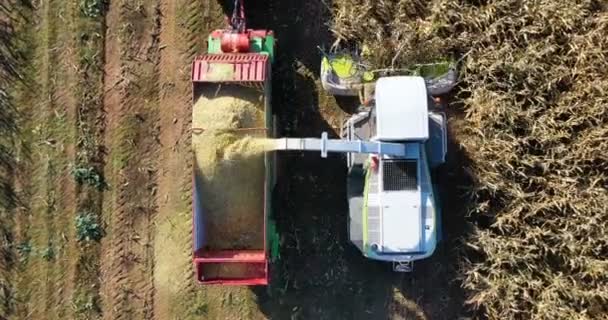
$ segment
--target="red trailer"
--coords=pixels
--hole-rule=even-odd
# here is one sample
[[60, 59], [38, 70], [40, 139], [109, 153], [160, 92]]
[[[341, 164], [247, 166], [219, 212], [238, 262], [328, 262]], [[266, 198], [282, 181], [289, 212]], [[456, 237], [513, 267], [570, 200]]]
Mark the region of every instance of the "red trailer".
[[[267, 285], [269, 280], [268, 269], [270, 260], [278, 255], [278, 239], [271, 209], [271, 195], [275, 184], [274, 155], [266, 154], [263, 160], [263, 184], [246, 186], [250, 188], [259, 188], [260, 200], [251, 209], [251, 214], [256, 217], [256, 222], [249, 225], [231, 225], [226, 228], [227, 217], [215, 214], [206, 204], [214, 197], [205, 191], [205, 182], [195, 161], [193, 181], [193, 260], [197, 279], [201, 284], [240, 285]], [[243, 135], [274, 137], [273, 122], [270, 100], [271, 65], [273, 60], [275, 40], [272, 31], [246, 29], [242, 4], [236, 8], [228, 29], [214, 31], [209, 37], [207, 54], [197, 57], [192, 66], [193, 97], [195, 102], [205, 94], [232, 94], [237, 91], [241, 97], [248, 97], [263, 101], [264, 112], [263, 127], [240, 127], [234, 130]], [[242, 234], [245, 239], [251, 239], [248, 243], [236, 245], [224, 238], [238, 237]], [[193, 121], [193, 134], [204, 132], [206, 128], [198, 128]], [[252, 183], [244, 176], [242, 180], [236, 177], [234, 183]], [[192, 113], [200, 111], [195, 109], [211, 107], [204, 104], [196, 104]]]

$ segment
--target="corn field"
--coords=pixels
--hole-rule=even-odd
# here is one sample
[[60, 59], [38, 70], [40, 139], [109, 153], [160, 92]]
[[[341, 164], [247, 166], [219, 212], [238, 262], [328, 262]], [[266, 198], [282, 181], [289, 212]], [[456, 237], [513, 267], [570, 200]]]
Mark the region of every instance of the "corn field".
[[461, 255], [461, 282], [467, 293], [467, 303], [478, 317], [494, 319], [600, 319], [608, 314], [608, 82], [606, 76], [608, 69], [608, 4], [602, 1], [586, 0], [559, 1], [549, 0], [467, 0], [400, 1], [338, 0], [332, 6], [335, 20], [330, 23], [338, 47], [352, 46], [373, 48], [373, 63], [378, 67], [402, 67], [414, 63], [449, 58], [459, 60], [461, 76], [458, 89], [448, 108], [454, 116], [451, 131], [468, 158], [467, 169], [474, 183], [464, 186], [470, 220], [474, 225], [474, 231], [464, 239], [466, 248]]

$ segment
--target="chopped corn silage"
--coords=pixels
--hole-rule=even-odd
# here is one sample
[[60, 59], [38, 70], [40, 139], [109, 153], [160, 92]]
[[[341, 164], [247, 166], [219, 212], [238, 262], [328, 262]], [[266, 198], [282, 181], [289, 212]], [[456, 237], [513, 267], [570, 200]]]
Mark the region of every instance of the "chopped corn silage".
[[195, 173], [200, 192], [199, 196], [202, 202], [205, 218], [205, 236], [207, 245], [211, 250], [234, 249], [262, 249], [264, 245], [264, 183], [265, 175], [264, 152], [268, 143], [263, 130], [241, 131], [235, 129], [258, 128], [265, 127], [265, 117], [263, 94], [256, 89], [230, 85], [210, 86], [206, 88], [193, 107], [193, 128], [203, 129], [202, 133], [193, 135], [192, 142], [196, 164]]

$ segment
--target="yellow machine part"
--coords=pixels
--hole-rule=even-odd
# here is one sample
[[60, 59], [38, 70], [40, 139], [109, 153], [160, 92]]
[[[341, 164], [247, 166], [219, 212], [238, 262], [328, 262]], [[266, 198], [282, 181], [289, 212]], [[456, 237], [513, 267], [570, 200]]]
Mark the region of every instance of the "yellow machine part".
[[322, 61], [322, 68], [326, 70], [332, 70], [339, 78], [348, 79], [355, 77], [361, 77], [362, 81], [367, 82], [374, 81], [375, 77], [373, 73], [365, 71], [363, 72], [358, 68], [357, 64], [350, 55], [340, 55], [338, 56], [328, 57], [324, 57]]

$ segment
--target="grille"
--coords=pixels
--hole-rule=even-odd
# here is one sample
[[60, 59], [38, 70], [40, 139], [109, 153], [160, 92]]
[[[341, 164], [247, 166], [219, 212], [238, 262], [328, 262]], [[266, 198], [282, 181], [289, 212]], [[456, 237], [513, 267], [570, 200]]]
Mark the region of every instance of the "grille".
[[414, 160], [389, 160], [383, 162], [383, 191], [394, 191], [417, 190], [417, 162]]
[[380, 210], [378, 206], [368, 206], [368, 217], [367, 222], [368, 232], [367, 230], [368, 236], [368, 243], [373, 244], [381, 244], [381, 234], [382, 230], [380, 220]]

